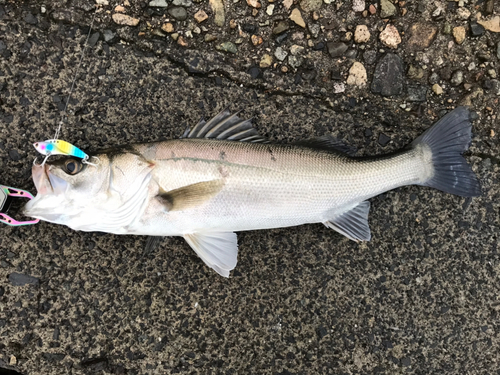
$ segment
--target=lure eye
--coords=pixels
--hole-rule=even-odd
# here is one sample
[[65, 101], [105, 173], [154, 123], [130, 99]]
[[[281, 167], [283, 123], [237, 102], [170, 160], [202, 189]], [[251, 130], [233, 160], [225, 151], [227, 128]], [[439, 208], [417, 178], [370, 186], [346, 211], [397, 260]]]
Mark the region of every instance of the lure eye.
[[67, 174], [74, 175], [78, 174], [83, 168], [83, 164], [81, 162], [74, 159], [69, 159], [71, 160], [67, 160], [64, 164], [64, 169]]

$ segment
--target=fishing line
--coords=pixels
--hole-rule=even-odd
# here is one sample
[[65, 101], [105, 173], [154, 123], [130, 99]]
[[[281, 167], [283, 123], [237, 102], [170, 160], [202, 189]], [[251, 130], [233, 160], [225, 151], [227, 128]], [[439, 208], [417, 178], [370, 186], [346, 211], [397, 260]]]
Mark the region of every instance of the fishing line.
[[64, 121], [67, 120], [67, 110], [72, 93], [73, 92], [77, 77], [78, 74], [85, 55], [85, 53], [92, 30], [93, 25], [98, 9], [97, 7], [92, 17], [90, 25], [89, 31], [85, 40], [82, 53], [77, 67], [74, 75], [68, 96], [66, 100], [65, 106], [63, 111], [61, 120], [60, 120], [53, 139], [58, 139]]
[[[76, 82], [85, 54], [92, 31], [94, 20], [99, 9], [96, 5], [96, 9], [92, 16], [91, 22], [89, 27], [89, 31], [84, 42], [83, 49], [74, 75], [62, 114], [53, 139], [50, 139], [43, 142], [36, 142], [34, 145], [35, 149], [45, 157], [40, 166], [43, 166], [47, 160], [52, 155], [68, 155], [77, 157], [82, 159], [82, 163], [89, 164], [93, 166], [97, 165], [89, 161], [90, 157], [78, 148], [70, 143], [59, 139], [62, 128], [64, 122], [67, 122], [67, 110]], [[35, 158], [33, 165], [38, 165]]]

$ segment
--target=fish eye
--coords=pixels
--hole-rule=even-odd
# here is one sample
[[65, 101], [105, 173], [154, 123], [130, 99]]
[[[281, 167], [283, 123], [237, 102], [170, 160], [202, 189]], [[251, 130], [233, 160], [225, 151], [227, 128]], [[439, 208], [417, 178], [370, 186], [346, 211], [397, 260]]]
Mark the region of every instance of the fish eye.
[[64, 170], [67, 174], [74, 175], [78, 174], [83, 168], [83, 163], [74, 159], [71, 159], [64, 162]]

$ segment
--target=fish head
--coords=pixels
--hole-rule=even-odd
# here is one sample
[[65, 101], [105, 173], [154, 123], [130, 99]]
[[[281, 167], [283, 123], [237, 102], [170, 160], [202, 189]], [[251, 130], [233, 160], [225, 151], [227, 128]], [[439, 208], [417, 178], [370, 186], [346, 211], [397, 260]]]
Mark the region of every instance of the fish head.
[[[110, 224], [101, 222], [106, 216], [115, 212], [135, 195], [147, 191], [146, 180], [153, 165], [138, 155], [125, 152], [111, 155], [107, 153], [99, 154], [91, 159], [92, 164], [84, 162], [80, 159], [66, 156], [46, 163], [42, 166], [36, 165], [32, 166], [32, 177], [38, 194], [25, 205], [23, 213], [28, 216], [55, 223], [66, 225], [78, 230], [87, 230], [104, 231]], [[120, 221], [115, 218], [107, 221]]]
[[107, 188], [106, 171], [109, 167], [109, 163], [105, 158], [95, 165], [86, 164], [80, 159], [72, 157], [64, 157], [48, 162], [43, 165], [32, 165], [32, 176], [37, 192], [36, 197], [27, 203], [24, 209], [25, 215], [56, 223], [65, 224], [65, 218], [79, 214], [83, 211], [84, 202], [99, 194], [99, 190]]

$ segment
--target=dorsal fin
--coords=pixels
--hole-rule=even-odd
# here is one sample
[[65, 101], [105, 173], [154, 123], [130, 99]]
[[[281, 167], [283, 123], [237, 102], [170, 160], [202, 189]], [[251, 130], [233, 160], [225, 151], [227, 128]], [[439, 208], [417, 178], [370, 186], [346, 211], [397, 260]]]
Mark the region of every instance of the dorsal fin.
[[343, 153], [353, 157], [357, 153], [357, 149], [354, 147], [346, 145], [341, 141], [335, 138], [330, 135], [325, 135], [323, 136], [317, 137], [300, 141], [294, 142], [294, 145], [297, 145], [312, 148], [329, 151], [334, 151]]
[[253, 127], [250, 119], [243, 120], [237, 116], [238, 112], [231, 114], [228, 109], [225, 109], [207, 122], [203, 118], [192, 130], [186, 129], [182, 137], [183, 138], [204, 138], [259, 143], [268, 143], [269, 141], [265, 138], [259, 135], [257, 131]]

